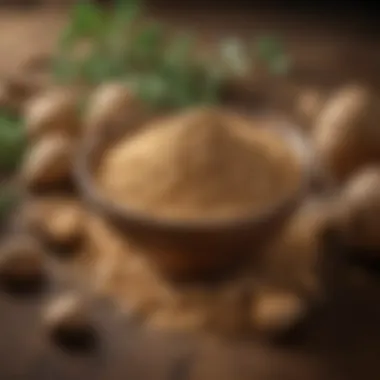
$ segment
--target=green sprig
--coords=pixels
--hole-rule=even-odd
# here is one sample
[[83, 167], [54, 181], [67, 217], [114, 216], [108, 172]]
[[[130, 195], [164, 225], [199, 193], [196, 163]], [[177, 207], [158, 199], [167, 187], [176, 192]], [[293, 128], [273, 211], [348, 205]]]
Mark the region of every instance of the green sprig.
[[0, 170], [3, 175], [13, 172], [19, 165], [22, 159], [26, 144], [26, 139], [24, 131], [22, 119], [10, 114], [5, 111], [1, 111], [0, 114]]
[[[120, 80], [132, 83], [138, 95], [145, 101], [154, 107], [180, 108], [200, 104], [214, 104], [220, 102], [221, 89], [226, 80], [232, 77], [243, 77], [249, 74], [253, 64], [252, 54], [243, 42], [236, 38], [227, 39], [221, 45], [215, 56], [205, 60], [195, 53], [196, 39], [191, 35], [175, 35], [166, 42], [164, 28], [160, 24], [149, 22], [142, 22], [143, 8], [140, 0], [117, 0], [113, 12], [106, 12], [100, 6], [87, 2], [80, 3], [74, 7], [69, 25], [63, 32], [54, 69], [57, 79], [64, 81], [82, 79], [95, 85], [108, 80]], [[283, 45], [275, 38], [271, 36], [258, 40], [254, 48], [259, 59], [265, 62], [273, 74], [286, 74], [290, 65], [290, 59], [284, 53]], [[82, 59], [75, 58], [75, 51], [84, 40], [90, 44], [89, 53]]]

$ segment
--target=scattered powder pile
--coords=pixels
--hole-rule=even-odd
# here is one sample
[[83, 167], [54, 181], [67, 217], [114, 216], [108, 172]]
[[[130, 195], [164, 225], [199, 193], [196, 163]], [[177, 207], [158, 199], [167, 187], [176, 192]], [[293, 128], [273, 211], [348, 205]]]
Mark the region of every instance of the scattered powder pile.
[[[90, 263], [93, 284], [98, 294], [111, 298], [121, 312], [145, 327], [162, 331], [193, 332], [211, 334], [215, 336], [246, 337], [252, 334], [270, 334], [277, 331], [277, 327], [287, 329], [287, 324], [299, 315], [299, 311], [304, 312], [304, 300], [298, 298], [299, 291], [305, 290], [303, 281], [309, 272], [303, 264], [312, 260], [314, 255], [300, 259], [297, 255], [301, 252], [288, 251], [289, 244], [282, 250], [275, 252], [276, 256], [270, 263], [271, 268], [264, 268], [258, 277], [256, 265], [247, 272], [245, 267], [244, 275], [211, 287], [197, 284], [178, 285], [174, 286], [160, 277], [139, 250], [129, 243], [127, 239], [119, 234], [102, 219], [94, 216], [88, 219], [87, 228], [90, 244], [86, 253], [87, 263], [82, 263], [83, 276], [88, 276]], [[272, 269], [280, 270], [284, 262], [284, 255], [296, 266], [296, 273], [281, 273], [281, 277], [273, 280]], [[292, 232], [289, 237], [298, 246]], [[298, 235], [301, 246], [303, 242], [303, 236]], [[280, 235], [281, 240], [288, 237]]]
[[[147, 327], [160, 330], [195, 331], [214, 331], [215, 329], [228, 330], [234, 326], [229, 327], [231, 323], [231, 315], [238, 313], [247, 313], [247, 310], [236, 310], [236, 304], [230, 298], [230, 294], [241, 282], [237, 279], [238, 285], [227, 283], [215, 288], [191, 286], [187, 288], [173, 287], [156, 274], [153, 268], [141, 253], [130, 245], [125, 237], [119, 235], [102, 219], [95, 217], [90, 217], [87, 224], [88, 238], [91, 243], [87, 254], [88, 260], [91, 258], [94, 281], [97, 290], [100, 294], [111, 297], [121, 311], [126, 313], [131, 318]], [[84, 275], [88, 274], [88, 261], [87, 266], [83, 266]], [[235, 329], [240, 329], [238, 324]]]
[[300, 176], [299, 168], [290, 149], [272, 131], [256, 127], [241, 117], [214, 109], [199, 109], [182, 114], [159, 120], [149, 125], [139, 134], [121, 141], [105, 154], [98, 171], [98, 182], [101, 189], [108, 198], [137, 210], [161, 217], [186, 219], [201, 218], [229, 218], [257, 212], [279, 199], [297, 186]]

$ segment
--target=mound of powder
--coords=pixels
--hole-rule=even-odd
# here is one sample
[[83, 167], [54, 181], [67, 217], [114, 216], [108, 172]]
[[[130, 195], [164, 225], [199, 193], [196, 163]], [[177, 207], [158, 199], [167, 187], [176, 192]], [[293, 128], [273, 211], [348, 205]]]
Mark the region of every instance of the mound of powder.
[[158, 120], [149, 125], [140, 133], [121, 141], [106, 153], [100, 164], [97, 176], [99, 188], [110, 199], [135, 210], [159, 217], [178, 219], [219, 218], [229, 218], [238, 217], [258, 212], [280, 199], [299, 185], [300, 175], [300, 166], [291, 150], [274, 131], [263, 128], [257, 128], [245, 118], [215, 109], [198, 109], [181, 114]]

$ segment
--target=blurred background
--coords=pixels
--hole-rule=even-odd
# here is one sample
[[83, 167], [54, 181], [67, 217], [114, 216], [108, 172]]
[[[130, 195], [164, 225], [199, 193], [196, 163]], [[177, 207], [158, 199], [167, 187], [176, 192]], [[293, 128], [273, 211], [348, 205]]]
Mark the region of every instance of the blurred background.
[[[294, 0], [290, 1], [275, 0], [256, 2], [245, 1], [223, 2], [214, 0], [200, 1], [149, 0], [147, 4], [151, 14], [181, 28], [193, 28], [202, 33], [205, 39], [213, 39], [223, 35], [232, 35], [250, 36], [260, 33], [275, 33], [284, 39], [288, 49], [297, 64], [297, 80], [301, 81], [334, 84], [350, 80], [360, 80], [378, 84], [380, 80], [377, 70], [380, 66], [379, 31], [376, 18], [377, 12], [373, 5], [357, 1], [333, 2], [322, 1], [304, 2]], [[0, 63], [0, 74], [15, 69], [15, 65], [36, 51], [43, 52], [52, 48], [58, 32], [66, 17], [66, 10], [74, 0], [0, 0], [0, 52], [2, 59]], [[110, 5], [113, 0], [96, 0]]]

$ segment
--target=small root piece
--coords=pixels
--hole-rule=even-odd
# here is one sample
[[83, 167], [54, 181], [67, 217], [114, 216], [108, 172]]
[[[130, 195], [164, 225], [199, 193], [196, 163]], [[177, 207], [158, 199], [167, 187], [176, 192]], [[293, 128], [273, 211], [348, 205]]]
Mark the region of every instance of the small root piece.
[[73, 88], [59, 88], [44, 92], [33, 98], [26, 104], [25, 109], [26, 130], [29, 137], [34, 140], [49, 132], [56, 131], [62, 132], [74, 136], [79, 134], [81, 127], [79, 111], [80, 92]]
[[57, 185], [64, 184], [70, 181], [71, 176], [74, 146], [73, 142], [68, 136], [60, 134], [51, 134], [46, 136], [33, 146], [27, 155], [24, 163], [21, 169], [21, 179], [27, 188], [31, 190], [41, 189]]
[[39, 245], [34, 239], [27, 237], [15, 237], [14, 240], [9, 241], [1, 248], [0, 269], [0, 279], [1, 285], [4, 291], [14, 296], [33, 295], [39, 294], [44, 288], [47, 282], [47, 276], [44, 264], [44, 258], [42, 250]]
[[67, 294], [57, 299], [47, 308], [45, 316], [45, 322], [50, 341], [64, 351], [71, 354], [85, 354], [91, 352], [97, 347], [98, 339], [97, 333], [92, 321], [86, 304], [77, 296], [71, 294]]
[[86, 132], [106, 132], [115, 129], [115, 127], [119, 127], [124, 130], [130, 127], [132, 132], [135, 128], [141, 125], [142, 119], [145, 114], [142, 109], [142, 105], [127, 86], [117, 83], [106, 83], [98, 88], [90, 98], [84, 121]]
[[59, 196], [45, 197], [33, 201], [24, 209], [24, 219], [27, 228], [36, 233], [46, 247], [52, 254], [57, 255], [61, 258], [70, 258], [76, 255], [80, 250], [84, 237], [85, 212], [78, 201], [69, 197]]
[[254, 328], [260, 335], [269, 336], [274, 336], [285, 332], [295, 326], [306, 314], [306, 305], [304, 301], [294, 294], [282, 292], [263, 292], [254, 299], [251, 309], [251, 321]]

